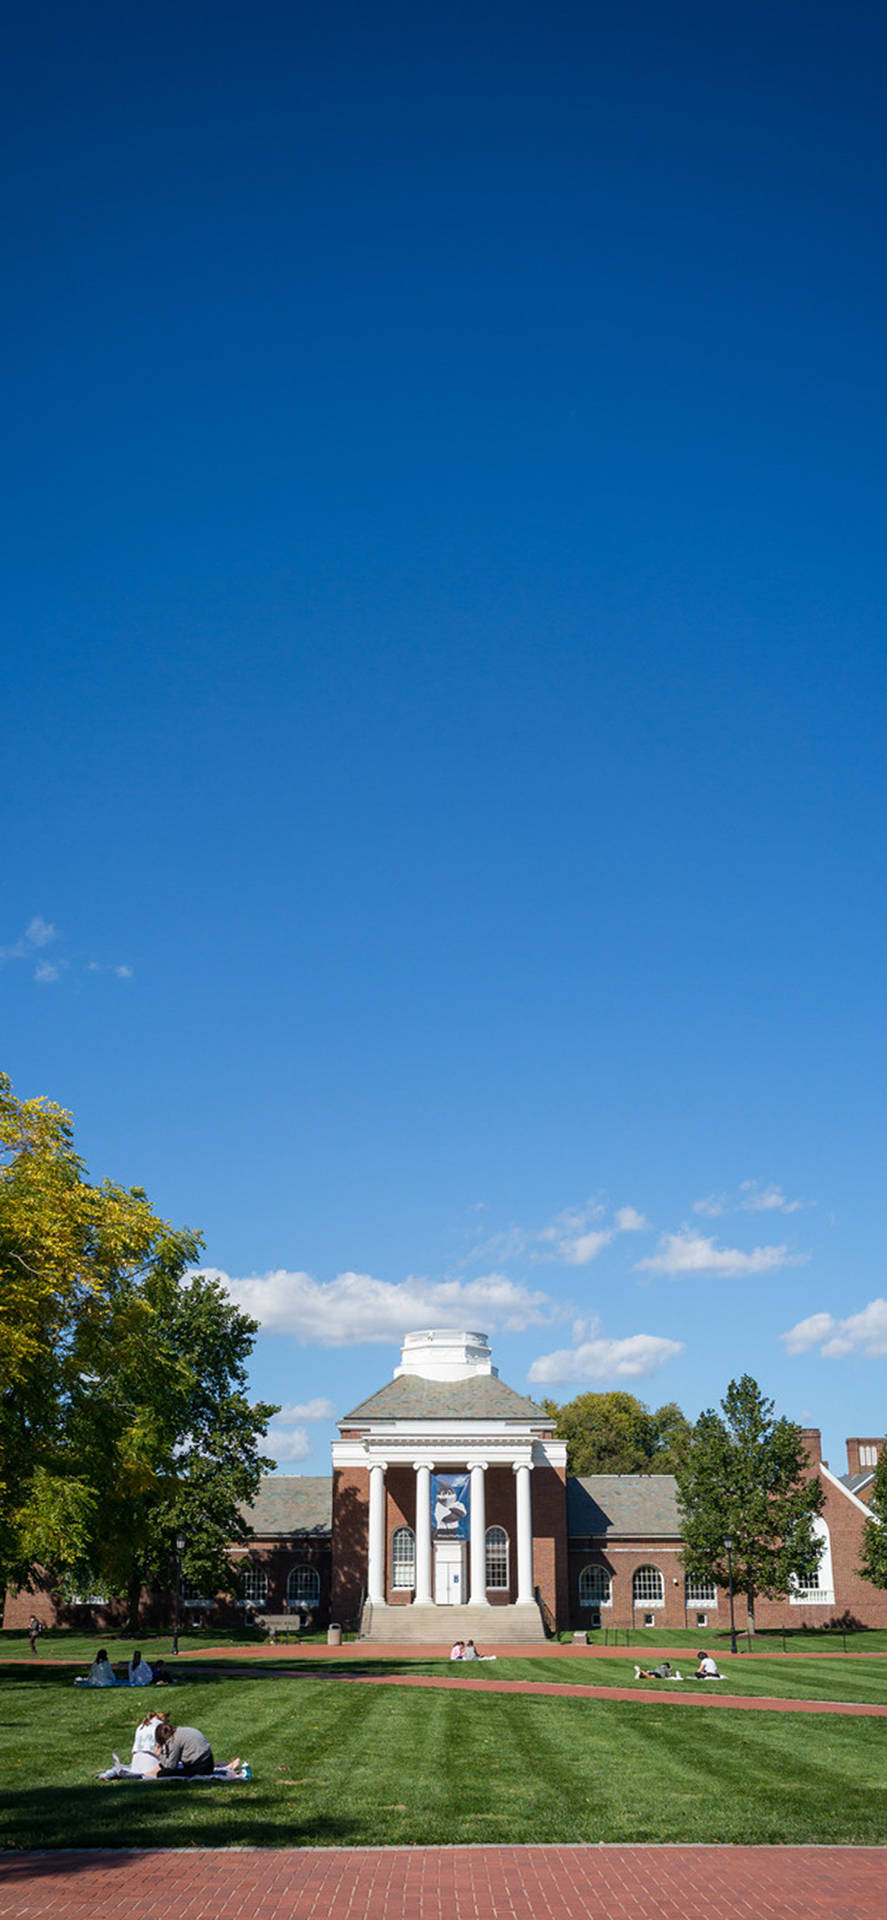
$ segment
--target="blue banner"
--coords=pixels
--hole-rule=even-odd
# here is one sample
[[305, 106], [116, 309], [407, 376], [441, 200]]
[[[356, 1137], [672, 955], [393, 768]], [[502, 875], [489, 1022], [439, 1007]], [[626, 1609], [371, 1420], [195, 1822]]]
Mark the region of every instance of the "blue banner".
[[468, 1540], [470, 1536], [470, 1475], [465, 1474], [432, 1474], [431, 1479], [432, 1533], [435, 1540], [447, 1539]]

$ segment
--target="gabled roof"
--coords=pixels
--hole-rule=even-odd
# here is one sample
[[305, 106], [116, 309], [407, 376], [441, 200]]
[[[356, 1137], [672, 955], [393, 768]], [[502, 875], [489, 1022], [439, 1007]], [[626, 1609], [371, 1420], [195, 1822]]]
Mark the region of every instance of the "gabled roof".
[[862, 1489], [874, 1480], [874, 1469], [854, 1473], [845, 1473], [837, 1477], [845, 1488], [852, 1493], [859, 1496]]
[[596, 1474], [582, 1477], [569, 1477], [567, 1483], [567, 1513], [568, 1535], [572, 1537], [680, 1537], [682, 1531], [678, 1509], [675, 1477], [669, 1474]]
[[555, 1424], [532, 1400], [520, 1395], [493, 1374], [479, 1374], [474, 1378], [452, 1381], [437, 1381], [414, 1375], [403, 1375], [389, 1382], [340, 1421], [340, 1427], [389, 1420], [498, 1419], [507, 1421], [540, 1422], [550, 1428]]
[[259, 1537], [299, 1534], [330, 1534], [332, 1525], [332, 1476], [267, 1475], [263, 1478], [254, 1502], [242, 1510], [253, 1534]]

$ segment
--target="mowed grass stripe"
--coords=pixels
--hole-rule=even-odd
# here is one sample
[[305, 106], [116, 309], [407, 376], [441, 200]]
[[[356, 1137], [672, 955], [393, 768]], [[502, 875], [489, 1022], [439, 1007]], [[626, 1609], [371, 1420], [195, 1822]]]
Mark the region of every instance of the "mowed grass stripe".
[[641, 1703], [365, 1687], [301, 1675], [243, 1687], [234, 1679], [177, 1688], [174, 1718], [203, 1726], [219, 1755], [247, 1753], [256, 1772], [253, 1782], [229, 1788], [101, 1786], [90, 1777], [109, 1758], [111, 1745], [127, 1750], [139, 1702], [123, 1693], [92, 1694], [4, 1682], [0, 1707], [3, 1843], [8, 1846], [369, 1845], [587, 1841], [882, 1842], [887, 1818], [883, 1729], [875, 1721], [813, 1721], [789, 1714], [764, 1720], [727, 1709], [716, 1715], [690, 1706], [679, 1714]]

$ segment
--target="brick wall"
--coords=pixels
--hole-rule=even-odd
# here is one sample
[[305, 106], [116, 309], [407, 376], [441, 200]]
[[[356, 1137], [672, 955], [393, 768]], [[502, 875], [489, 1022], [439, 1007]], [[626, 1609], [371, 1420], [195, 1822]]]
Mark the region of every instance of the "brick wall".
[[333, 1551], [331, 1605], [332, 1617], [346, 1627], [355, 1626], [358, 1620], [361, 1598], [366, 1586], [368, 1541], [369, 1477], [368, 1468], [335, 1469], [333, 1476]]
[[533, 1468], [531, 1479], [533, 1542], [533, 1585], [539, 1590], [545, 1622], [552, 1629], [564, 1623], [567, 1616], [567, 1543], [566, 1520], [566, 1470], [547, 1463]]

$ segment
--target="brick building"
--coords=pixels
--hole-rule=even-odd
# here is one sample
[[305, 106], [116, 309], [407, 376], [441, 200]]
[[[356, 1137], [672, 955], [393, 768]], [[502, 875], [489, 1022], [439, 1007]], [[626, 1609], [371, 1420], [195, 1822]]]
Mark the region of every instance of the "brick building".
[[[309, 1615], [317, 1626], [334, 1619], [375, 1641], [441, 1644], [457, 1639], [528, 1642], [560, 1628], [729, 1627], [729, 1597], [711, 1581], [687, 1579], [681, 1564], [681, 1532], [675, 1481], [671, 1475], [566, 1475], [566, 1449], [543, 1410], [499, 1379], [485, 1334], [424, 1330], [407, 1336], [394, 1377], [339, 1420], [330, 1476], [268, 1476], [249, 1512], [252, 1544], [239, 1552], [247, 1603], [258, 1615]], [[819, 1626], [848, 1616], [865, 1626], [887, 1626], [887, 1595], [858, 1574], [874, 1474], [884, 1438], [847, 1440], [848, 1472], [836, 1476], [822, 1458], [819, 1431], [804, 1433], [810, 1473], [818, 1475], [823, 1491], [822, 1513], [815, 1523], [822, 1550], [815, 1585], [756, 1605], [757, 1627]], [[3, 1625], [22, 1627], [35, 1606], [47, 1623], [113, 1626], [118, 1607], [89, 1594], [75, 1607], [56, 1610], [48, 1593], [7, 1595]], [[238, 1617], [231, 1602], [185, 1594], [185, 1619], [222, 1624]], [[169, 1619], [169, 1597], [145, 1595], [145, 1625]], [[734, 1595], [735, 1624], [745, 1624], [744, 1598]]]

